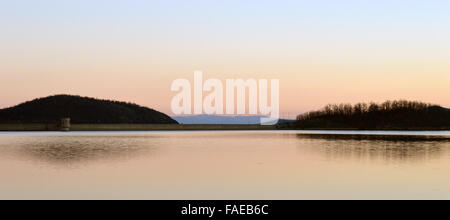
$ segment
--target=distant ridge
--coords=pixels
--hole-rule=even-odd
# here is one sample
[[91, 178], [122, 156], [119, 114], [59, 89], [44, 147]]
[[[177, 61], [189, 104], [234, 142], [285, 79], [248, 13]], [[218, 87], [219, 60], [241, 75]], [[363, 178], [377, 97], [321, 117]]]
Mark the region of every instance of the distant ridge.
[[[212, 124], [221, 125], [257, 125], [261, 123], [261, 119], [265, 116], [229, 116], [209, 115], [196, 115], [192, 116], [184, 116], [172, 117], [181, 124], [201, 124], [208, 125]], [[293, 122], [296, 120], [288, 120], [280, 119], [279, 124]]]
[[155, 110], [130, 103], [106, 100], [101, 100], [93, 98], [69, 95], [55, 95], [23, 103], [13, 107], [0, 110], [0, 123], [58, 123], [60, 119], [66, 117], [71, 118], [71, 123], [88, 124], [174, 124], [178, 123], [170, 117], [162, 113]]

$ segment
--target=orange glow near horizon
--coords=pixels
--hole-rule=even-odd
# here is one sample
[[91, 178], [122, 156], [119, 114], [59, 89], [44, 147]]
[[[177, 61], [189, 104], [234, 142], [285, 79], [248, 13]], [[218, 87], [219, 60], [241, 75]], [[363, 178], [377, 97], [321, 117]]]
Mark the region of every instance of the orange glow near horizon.
[[[210, 67], [205, 72], [205, 79], [212, 78], [218, 78], [224, 81], [228, 78], [255, 78], [280, 79], [280, 105], [281, 113], [291, 117], [303, 112], [318, 109], [329, 103], [350, 103], [404, 99], [421, 101], [441, 105], [446, 107], [450, 106], [450, 98], [447, 94], [450, 83], [450, 68], [443, 65], [435, 64], [412, 63], [408, 66], [396, 65], [381, 65], [375, 64], [364, 66], [355, 64], [332, 64], [322, 65], [308, 64], [288, 65], [279, 64], [265, 65], [269, 71], [263, 71], [264, 67], [255, 68], [251, 67], [228, 68], [233, 74], [220, 71], [221, 67]], [[158, 69], [148, 68], [132, 68], [122, 67], [118, 64], [115, 69], [103, 65], [91, 69], [83, 65], [64, 72], [64, 68], [42, 67], [33, 74], [26, 74], [32, 70], [5, 70], [14, 74], [2, 75], [1, 100], [0, 107], [7, 107], [36, 98], [59, 94], [70, 94], [132, 102], [159, 110], [171, 115], [170, 102], [175, 93], [170, 91], [170, 85], [174, 79], [183, 78], [193, 81], [193, 72], [187, 71], [188, 67], [170, 67]], [[274, 74], [277, 65], [283, 66]], [[425, 69], [426, 65], [432, 68]], [[135, 65], [141, 67], [146, 65]]]

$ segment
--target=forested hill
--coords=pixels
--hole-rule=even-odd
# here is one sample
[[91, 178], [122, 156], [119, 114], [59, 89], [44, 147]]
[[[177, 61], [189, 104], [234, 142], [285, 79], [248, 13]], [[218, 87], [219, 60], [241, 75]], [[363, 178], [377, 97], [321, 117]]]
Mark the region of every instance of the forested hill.
[[372, 103], [368, 104], [362, 103], [354, 105], [345, 104], [335, 105], [329, 105], [321, 110], [311, 112], [298, 116], [295, 125], [296, 128], [305, 129], [450, 129], [450, 110], [436, 105], [427, 104], [419, 102], [401, 101], [388, 101], [381, 104]]
[[0, 123], [55, 123], [59, 122], [61, 118], [71, 118], [71, 123], [106, 124], [125, 123], [138, 124], [177, 124], [177, 122], [170, 117], [158, 111], [130, 103], [106, 100], [102, 100], [84, 97], [67, 95], [58, 95], [37, 99], [9, 108], [0, 110]]

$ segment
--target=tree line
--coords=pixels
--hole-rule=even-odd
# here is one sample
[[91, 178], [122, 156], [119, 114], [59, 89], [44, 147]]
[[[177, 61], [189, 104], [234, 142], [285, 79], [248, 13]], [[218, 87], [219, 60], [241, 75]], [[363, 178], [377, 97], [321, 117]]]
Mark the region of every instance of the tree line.
[[314, 111], [299, 115], [296, 120], [295, 127], [304, 129], [311, 128], [322, 128], [327, 129], [331, 128], [360, 129], [402, 129], [439, 128], [450, 127], [450, 111], [439, 106], [421, 102], [413, 101], [397, 100], [399, 101], [387, 101], [381, 104], [375, 103], [359, 103], [354, 105], [348, 104], [331, 104], [318, 111]]

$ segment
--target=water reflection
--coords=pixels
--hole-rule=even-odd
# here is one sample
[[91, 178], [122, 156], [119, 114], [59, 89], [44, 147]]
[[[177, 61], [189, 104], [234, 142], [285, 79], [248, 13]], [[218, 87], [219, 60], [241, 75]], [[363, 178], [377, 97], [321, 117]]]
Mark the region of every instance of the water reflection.
[[112, 132], [20, 133], [0, 134], [0, 198], [7, 199], [164, 199], [369, 199], [443, 199], [450, 198], [450, 142], [449, 137], [431, 136], [329, 135], [307, 135], [294, 131], [251, 132]]
[[[3, 136], [0, 145], [0, 156], [10, 155], [14, 158], [51, 163], [59, 166], [79, 164], [83, 165], [89, 162], [94, 162], [112, 160], [124, 160], [133, 159], [137, 157], [153, 155], [170, 147], [181, 149], [188, 149], [187, 152], [196, 152], [198, 146], [216, 147], [211, 153], [216, 153], [223, 149], [225, 153], [234, 153], [228, 146], [242, 145], [242, 152], [238, 149], [239, 154], [248, 153], [243, 148], [251, 146], [256, 153], [261, 149], [266, 149], [268, 153], [273, 149], [281, 149], [296, 148], [306, 153], [319, 154], [329, 160], [342, 160], [353, 161], [376, 160], [386, 162], [409, 162], [426, 161], [438, 158], [450, 151], [450, 136], [433, 136], [363, 135], [320, 134], [249, 133], [204, 133], [133, 135], [126, 134], [122, 135], [90, 135], [8, 136]], [[204, 153], [205, 147], [198, 153]], [[214, 142], [222, 144], [210, 144]]]
[[335, 159], [354, 160], [380, 160], [386, 162], [413, 162], [426, 161], [439, 158], [443, 153], [448, 151], [450, 146], [450, 138], [447, 136], [405, 136], [383, 135], [351, 135], [329, 134], [297, 134], [297, 138], [307, 142], [310, 150], [323, 154], [326, 158], [331, 160]]
[[107, 136], [103, 137], [95, 136], [47, 136], [49, 137], [29, 138], [22, 139], [19, 143], [15, 143], [13, 148], [9, 149], [15, 154], [27, 159], [37, 160], [59, 165], [65, 165], [84, 164], [87, 162], [93, 162], [101, 160], [125, 160], [134, 158], [140, 155], [147, 155], [154, 152], [158, 149], [149, 137], [123, 137]]

